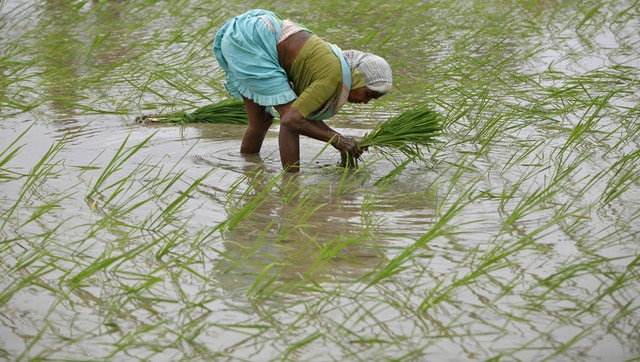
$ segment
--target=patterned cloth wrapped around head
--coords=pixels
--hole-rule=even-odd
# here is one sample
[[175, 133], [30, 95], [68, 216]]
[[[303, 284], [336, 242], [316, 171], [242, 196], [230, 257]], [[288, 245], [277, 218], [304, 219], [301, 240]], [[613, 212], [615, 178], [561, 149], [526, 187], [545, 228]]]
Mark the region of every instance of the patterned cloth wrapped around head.
[[352, 70], [357, 68], [360, 73], [364, 76], [368, 88], [373, 91], [383, 94], [389, 93], [391, 91], [393, 79], [391, 68], [385, 59], [374, 54], [353, 50], [344, 50], [343, 54], [348, 64]]

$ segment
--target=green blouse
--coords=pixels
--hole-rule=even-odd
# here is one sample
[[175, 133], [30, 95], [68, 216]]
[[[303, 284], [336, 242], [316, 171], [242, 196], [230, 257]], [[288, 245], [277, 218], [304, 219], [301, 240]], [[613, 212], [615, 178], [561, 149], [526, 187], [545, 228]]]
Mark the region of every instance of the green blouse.
[[304, 45], [294, 62], [289, 75], [289, 79], [293, 86], [294, 92], [299, 96], [292, 104], [305, 118], [311, 113], [319, 109], [328, 101], [338, 93], [342, 85], [342, 73], [340, 60], [333, 52], [327, 43], [314, 34]]
[[[333, 52], [327, 43], [314, 34], [304, 45], [292, 66], [289, 79], [298, 98], [291, 104], [305, 117], [322, 108], [324, 104], [337, 95], [342, 86], [342, 70], [340, 60]], [[352, 89], [365, 86], [365, 79], [356, 69], [352, 74]]]

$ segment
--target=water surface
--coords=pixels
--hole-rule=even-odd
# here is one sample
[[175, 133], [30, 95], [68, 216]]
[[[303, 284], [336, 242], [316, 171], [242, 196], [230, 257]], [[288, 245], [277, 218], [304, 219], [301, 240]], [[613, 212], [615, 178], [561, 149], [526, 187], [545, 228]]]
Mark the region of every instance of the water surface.
[[639, 358], [638, 248], [640, 231], [639, 126], [640, 27], [637, 1], [567, 3], [553, 0], [387, 2], [345, 3], [277, 2], [268, 7], [305, 24], [338, 46], [376, 52], [388, 59], [396, 76], [393, 94], [366, 106], [348, 106], [328, 123], [345, 134], [360, 137], [376, 124], [417, 103], [429, 103], [441, 114], [446, 127], [439, 144], [426, 151], [432, 162], [408, 164], [403, 170], [377, 150], [368, 152], [358, 172], [336, 169], [339, 157], [331, 147], [306, 138], [301, 139], [303, 172], [298, 176], [281, 175], [276, 125], [269, 132], [259, 157], [238, 154], [243, 125], [137, 125], [133, 119], [141, 114], [193, 108], [226, 98], [221, 73], [210, 51], [213, 35], [226, 19], [250, 8], [242, 2], [175, 1], [95, 2], [0, 0], [0, 173], [1, 246], [0, 355], [4, 359], [143, 360], [526, 360], [621, 361]]

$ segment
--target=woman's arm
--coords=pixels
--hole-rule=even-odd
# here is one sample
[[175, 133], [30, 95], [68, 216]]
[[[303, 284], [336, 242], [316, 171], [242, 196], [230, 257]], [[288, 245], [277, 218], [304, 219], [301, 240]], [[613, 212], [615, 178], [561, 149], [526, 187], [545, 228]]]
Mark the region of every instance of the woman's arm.
[[281, 116], [281, 125], [305, 136], [325, 142], [330, 142], [335, 148], [341, 152], [346, 152], [360, 155], [363, 150], [359, 148], [357, 141], [353, 138], [344, 136], [331, 128], [323, 121], [311, 121], [304, 118], [300, 112], [289, 104], [276, 107]]
[[357, 141], [353, 138], [344, 136], [331, 128], [324, 121], [312, 121], [305, 119], [299, 111], [289, 103], [276, 107], [281, 119], [281, 126], [279, 139], [281, 159], [284, 167], [288, 167], [295, 173], [294, 167], [299, 170], [299, 134], [325, 142], [330, 142], [343, 156], [347, 156], [350, 159], [356, 159], [362, 154], [363, 150], [358, 146]]

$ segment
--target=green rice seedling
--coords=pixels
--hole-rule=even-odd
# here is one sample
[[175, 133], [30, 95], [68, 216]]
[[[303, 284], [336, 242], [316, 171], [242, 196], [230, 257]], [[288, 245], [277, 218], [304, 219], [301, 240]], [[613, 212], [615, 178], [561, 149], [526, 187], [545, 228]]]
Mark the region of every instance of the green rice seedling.
[[322, 333], [316, 331], [306, 336], [300, 340], [295, 342], [291, 344], [284, 354], [283, 359], [288, 360], [290, 357], [291, 359], [290, 355], [295, 353], [296, 350], [309, 344], [315, 340], [324, 337]]
[[[474, 191], [479, 180], [471, 180], [466, 186], [461, 195], [448, 205], [444, 201], [439, 209], [440, 215], [438, 219], [429, 230], [407, 247], [403, 251], [393, 258], [383, 267], [378, 270], [371, 273], [371, 278], [367, 283], [366, 288], [370, 288], [383, 280], [391, 277], [401, 272], [406, 268], [404, 265], [412, 256], [416, 251], [423, 247], [428, 243], [440, 236], [444, 236], [451, 232], [455, 226], [447, 225], [453, 220], [455, 216], [462, 212], [464, 208], [473, 203], [477, 196]], [[464, 168], [459, 168], [453, 178], [454, 180], [458, 180], [464, 172]], [[444, 198], [455, 197], [448, 194], [453, 191], [451, 189]], [[450, 206], [447, 210], [443, 210], [446, 206]]]
[[28, 254], [21, 262], [12, 272], [14, 276], [18, 275], [22, 278], [14, 278], [0, 293], [0, 306], [4, 306], [17, 292], [23, 289], [37, 284], [37, 280], [55, 269], [51, 266], [47, 265], [36, 267], [32, 267], [34, 263], [38, 261], [42, 254], [42, 253], [38, 251]]
[[348, 256], [342, 256], [341, 253], [346, 249], [352, 246], [359, 245], [363, 245], [369, 238], [365, 236], [361, 236], [347, 237], [340, 235], [326, 242], [321, 242], [314, 240], [312, 240], [319, 252], [304, 274], [306, 278], [312, 279], [313, 275], [317, 270], [321, 270], [322, 268], [326, 268], [328, 263], [338, 258], [348, 258]]
[[638, 171], [638, 168], [640, 156], [640, 151], [636, 151], [623, 157], [612, 165], [610, 169], [613, 174], [611, 178], [607, 181], [607, 185], [600, 197], [600, 203], [604, 205], [608, 204], [628, 191], [631, 186], [637, 183], [640, 178]]
[[[396, 148], [390, 148], [395, 168], [383, 165], [388, 156], [373, 147], [358, 170], [314, 166], [325, 158], [314, 158], [303, 174], [282, 180], [272, 159], [262, 154], [264, 174], [232, 183], [256, 159], [227, 155], [228, 142], [190, 128], [188, 135], [166, 127], [140, 149], [131, 143], [150, 134], [133, 130], [125, 146], [118, 149], [128, 131], [104, 113], [144, 114], [188, 110], [225, 99], [221, 72], [211, 54], [212, 35], [222, 22], [246, 6], [234, 0], [219, 8], [201, 0], [119, 2], [0, 2], [0, 109], [0, 195], [7, 200], [0, 224], [3, 316], [6, 345], [0, 346], [0, 360], [128, 359], [335, 360], [549, 360], [628, 359], [638, 350], [638, 257], [633, 262], [640, 216], [637, 206], [638, 176], [638, 71], [633, 67], [640, 44], [636, 29], [639, 0], [576, 2], [515, 1], [407, 2], [415, 11], [398, 11], [391, 2], [344, 3], [343, 11], [327, 17], [335, 2], [295, 2], [279, 2], [275, 9], [300, 20], [345, 47], [362, 48], [388, 58], [394, 70], [396, 91], [377, 104], [420, 105], [427, 99], [442, 116], [443, 142], [420, 150], [437, 162], [426, 172]], [[64, 149], [38, 163], [51, 143], [11, 142], [32, 119], [40, 140], [54, 138], [89, 121], [88, 132], [67, 140]], [[178, 161], [175, 152], [201, 135], [200, 145]], [[277, 140], [269, 134], [266, 152], [277, 152]], [[345, 129], [363, 126], [345, 116]], [[349, 23], [352, 13], [366, 14]], [[432, 203], [422, 203], [423, 191]]]
[[24, 137], [25, 134], [31, 129], [33, 125], [31, 125], [25, 130], [13, 141], [7, 146], [4, 150], [0, 151], [0, 180], [13, 180], [22, 177], [23, 175], [15, 171], [5, 168], [5, 165], [11, 161], [18, 153], [23, 146], [24, 145], [16, 146], [17, 142]]
[[100, 196], [102, 192], [109, 188], [115, 187], [114, 185], [104, 186], [108, 179], [125, 165], [129, 159], [133, 156], [140, 150], [145, 147], [153, 136], [151, 135], [137, 145], [135, 145], [130, 148], [126, 148], [130, 136], [127, 136], [112, 158], [106, 166], [105, 166], [103, 171], [96, 180], [86, 197], [89, 200], [95, 203], [94, 197]]
[[[633, 270], [633, 266], [636, 265], [640, 257], [635, 257], [627, 266], [621, 273], [614, 268], [609, 268], [604, 272], [602, 274], [605, 281], [591, 299], [586, 302], [588, 302], [587, 306], [583, 310], [577, 311], [576, 315], [579, 316], [590, 312], [596, 309], [605, 297], [615, 297], [616, 294], [620, 293], [624, 293], [624, 288], [638, 279], [638, 273]], [[606, 260], [610, 263], [613, 261], [620, 261], [630, 258], [626, 256]], [[598, 271], [605, 269], [606, 268], [599, 268]]]
[[[254, 185], [250, 185], [243, 193], [239, 191], [245, 181], [249, 180], [250, 177], [257, 178], [263, 177], [262, 171], [257, 167], [248, 173], [254, 176], [246, 176], [241, 177], [232, 184], [229, 190], [225, 204], [225, 208], [229, 214], [229, 218], [218, 225], [213, 229], [222, 231], [234, 229], [243, 219], [248, 217], [252, 214], [266, 201], [268, 196], [272, 189], [281, 178], [282, 174], [267, 181], [265, 185], [258, 191]], [[240, 193], [238, 201], [232, 198]]]
[[163, 123], [176, 124], [199, 123], [212, 123], [235, 124], [243, 125], [248, 123], [248, 119], [245, 108], [244, 103], [241, 101], [230, 99], [200, 107], [192, 112], [188, 112], [183, 110], [165, 114], [149, 115], [140, 116], [136, 118], [136, 122], [145, 124], [150, 123]]
[[501, 172], [502, 174], [506, 173], [510, 169], [515, 166], [542, 166], [542, 163], [539, 162], [535, 163], [525, 163], [526, 160], [531, 157], [536, 157], [535, 151], [539, 151], [541, 147], [545, 144], [545, 140], [518, 140], [514, 143], [520, 146], [517, 151], [512, 154], [510, 158], [506, 161]]
[[[283, 266], [281, 263], [271, 263], [265, 266], [265, 267], [259, 275], [257, 275], [256, 279], [253, 284], [247, 292], [247, 296], [253, 296], [264, 293], [268, 287], [274, 283], [277, 279], [278, 275], [277, 269]], [[272, 269], [276, 269], [276, 271], [272, 272]]]
[[391, 118], [384, 122], [379, 123], [371, 132], [365, 134], [358, 144], [362, 147], [374, 147], [392, 152], [399, 151], [409, 158], [426, 161], [421, 148], [432, 145], [435, 141], [435, 137], [440, 134], [442, 128], [439, 115], [427, 105], [424, 104], [416, 108], [407, 110], [397, 116]]
[[[53, 161], [56, 157], [65, 147], [67, 140], [66, 136], [60, 140], [51, 145], [49, 149], [36, 165], [29, 172], [20, 190], [16, 201], [4, 214], [2, 224], [0, 224], [0, 230], [4, 229], [8, 222], [14, 218], [19, 211], [20, 206], [29, 202], [31, 198], [46, 181], [50, 177], [54, 177], [59, 174], [61, 166], [61, 161]], [[12, 152], [7, 156], [9, 159], [15, 156], [15, 152]], [[20, 138], [26, 133], [22, 133], [19, 138]]]

